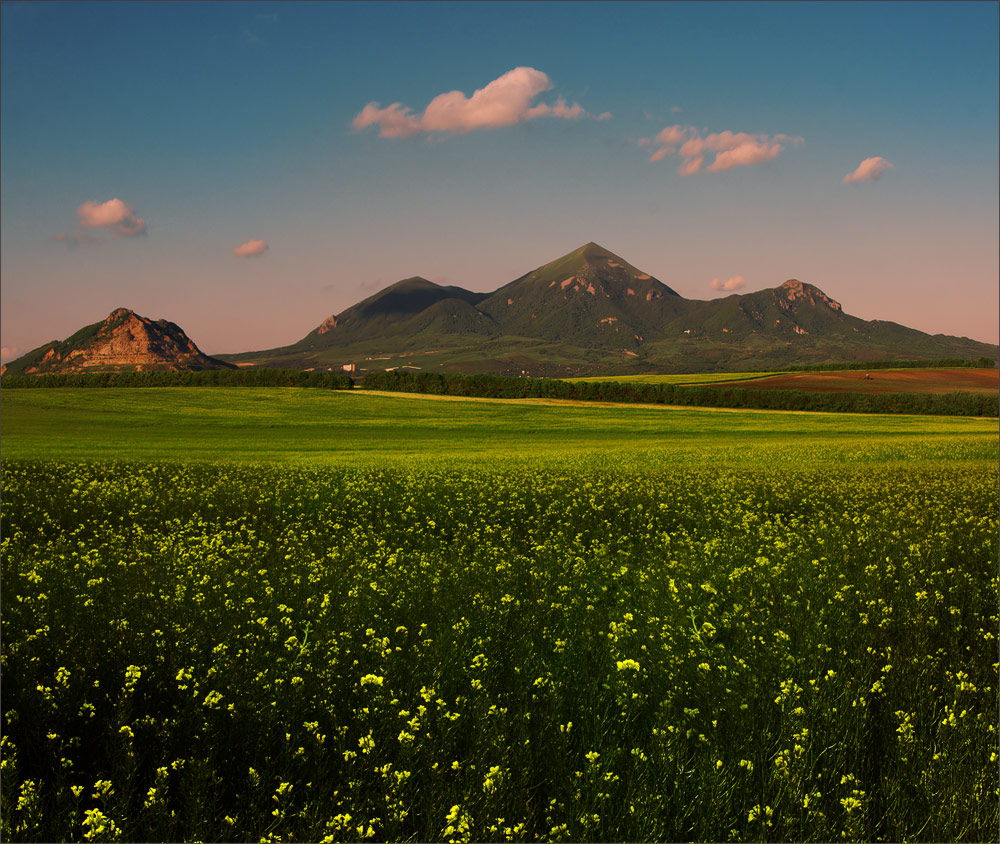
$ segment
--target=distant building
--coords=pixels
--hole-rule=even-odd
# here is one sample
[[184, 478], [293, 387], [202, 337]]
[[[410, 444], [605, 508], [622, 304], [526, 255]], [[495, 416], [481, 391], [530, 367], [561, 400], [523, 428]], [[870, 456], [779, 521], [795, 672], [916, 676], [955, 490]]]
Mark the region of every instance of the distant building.
[[343, 364], [342, 367], [343, 371], [348, 372], [356, 372], [356, 363], [349, 363], [347, 364]]

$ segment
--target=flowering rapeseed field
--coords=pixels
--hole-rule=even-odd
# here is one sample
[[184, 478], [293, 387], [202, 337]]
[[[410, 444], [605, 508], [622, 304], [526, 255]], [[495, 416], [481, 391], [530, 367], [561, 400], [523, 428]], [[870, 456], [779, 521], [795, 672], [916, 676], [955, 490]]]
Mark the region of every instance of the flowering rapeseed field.
[[3, 471], [3, 836], [8, 840], [462, 841], [881, 840], [996, 840], [997, 830], [997, 488], [995, 467], [981, 460], [853, 465], [765, 460], [752, 469], [672, 459], [666, 450], [656, 459], [518, 463], [483, 458], [463, 466], [297, 467], [273, 465], [5, 460]]

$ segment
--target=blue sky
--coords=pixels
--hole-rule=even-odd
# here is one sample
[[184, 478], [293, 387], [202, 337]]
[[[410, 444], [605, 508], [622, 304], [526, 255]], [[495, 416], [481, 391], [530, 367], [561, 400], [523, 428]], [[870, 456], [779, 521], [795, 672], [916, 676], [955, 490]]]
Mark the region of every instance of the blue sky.
[[998, 341], [998, 77], [998, 3], [949, 3], [89, 3], [5, 2], [0, 7], [0, 293], [4, 360], [98, 320], [119, 305], [178, 323], [209, 354], [294, 343], [324, 319], [394, 281], [414, 275], [482, 291], [494, 288], [593, 239], [692, 299], [774, 287], [792, 276], [818, 286], [853, 314], [991, 342]]

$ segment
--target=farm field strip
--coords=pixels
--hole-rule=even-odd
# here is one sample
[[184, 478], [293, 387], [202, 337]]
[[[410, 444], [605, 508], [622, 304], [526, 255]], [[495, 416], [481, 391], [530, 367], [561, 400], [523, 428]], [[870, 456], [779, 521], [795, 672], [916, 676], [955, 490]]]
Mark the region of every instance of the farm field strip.
[[703, 373], [569, 378], [562, 380], [586, 382], [615, 381], [652, 384], [744, 386], [748, 389], [798, 389], [806, 391], [897, 392], [944, 393], [962, 391], [990, 393], [1000, 391], [1000, 372], [994, 369], [931, 367], [923, 369], [874, 369], [869, 372], [861, 370], [837, 370], [813, 372], [781, 372]]
[[725, 382], [740, 382], [772, 377], [784, 373], [776, 372], [718, 372], [712, 373], [652, 374], [612, 376], [595, 376], [577, 377], [561, 379], [572, 382], [586, 382], [619, 381], [627, 383], [673, 384], [680, 385], [688, 384], [695, 385]]
[[859, 371], [813, 372], [776, 374], [770, 377], [757, 379], [747, 384], [746, 389], [792, 389], [825, 392], [865, 392], [870, 393], [903, 392], [934, 393], [940, 394], [960, 391], [982, 393], [996, 393], [1000, 388], [1000, 373], [997, 369], [947, 368], [930, 368], [925, 370], [912, 369]]

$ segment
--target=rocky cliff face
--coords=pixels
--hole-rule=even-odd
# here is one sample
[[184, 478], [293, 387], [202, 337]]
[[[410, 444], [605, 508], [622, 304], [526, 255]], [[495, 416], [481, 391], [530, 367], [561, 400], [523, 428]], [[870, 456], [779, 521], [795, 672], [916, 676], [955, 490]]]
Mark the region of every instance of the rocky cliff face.
[[840, 303], [830, 298], [818, 288], [812, 285], [803, 283], [796, 279], [789, 279], [780, 286], [776, 292], [784, 297], [786, 301], [791, 302], [802, 300], [813, 306], [824, 305], [835, 311], [842, 312], [842, 307]]
[[231, 364], [204, 355], [179, 326], [165, 320], [153, 321], [124, 308], [114, 310], [103, 322], [87, 326], [66, 340], [47, 344], [8, 365], [7, 371], [23, 374], [71, 373], [92, 371], [197, 370], [232, 368]]

